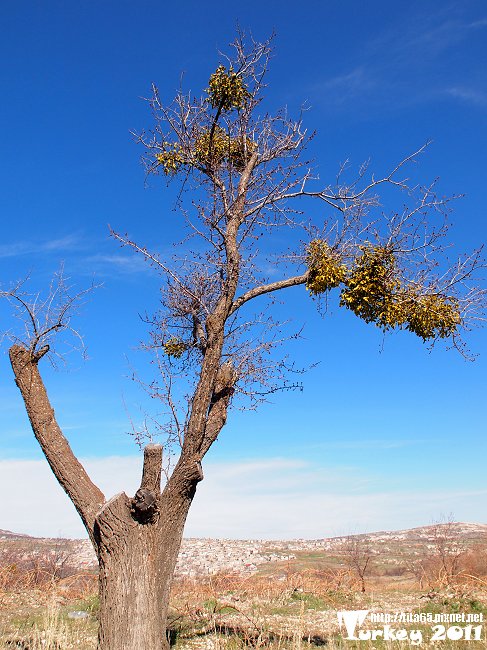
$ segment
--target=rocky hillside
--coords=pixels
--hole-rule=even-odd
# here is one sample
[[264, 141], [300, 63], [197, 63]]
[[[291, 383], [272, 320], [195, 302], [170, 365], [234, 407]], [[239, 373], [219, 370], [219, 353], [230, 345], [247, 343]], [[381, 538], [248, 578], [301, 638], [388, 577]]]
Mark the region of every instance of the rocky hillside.
[[[352, 555], [369, 554], [383, 570], [392, 572], [399, 567], [406, 567], [417, 558], [423, 558], [436, 552], [462, 553], [479, 545], [487, 546], [487, 524], [454, 523], [450, 522], [406, 530], [310, 540], [303, 539], [282, 541], [207, 539], [186, 538], [183, 542], [175, 575], [192, 577], [205, 576], [219, 572], [249, 574], [258, 572], [269, 573], [341, 565]], [[4, 564], [21, 559], [26, 562], [34, 562], [46, 557], [51, 564], [83, 571], [96, 570], [96, 559], [89, 540], [74, 540], [37, 538], [0, 529], [0, 563]]]

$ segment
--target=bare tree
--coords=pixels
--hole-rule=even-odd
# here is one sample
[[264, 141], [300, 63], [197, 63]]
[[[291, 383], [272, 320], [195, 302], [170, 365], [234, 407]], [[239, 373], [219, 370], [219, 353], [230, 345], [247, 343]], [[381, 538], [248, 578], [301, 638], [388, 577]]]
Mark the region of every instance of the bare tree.
[[439, 590], [448, 587], [454, 587], [462, 581], [463, 564], [468, 552], [468, 545], [460, 524], [456, 522], [451, 515], [440, 519], [427, 529], [427, 539], [423, 540], [414, 554], [408, 554], [404, 558], [407, 569], [418, 581], [421, 590], [427, 584], [429, 591], [428, 597], [434, 597]]
[[434, 524], [431, 531], [432, 538], [430, 552], [432, 568], [436, 571], [437, 583], [442, 586], [452, 586], [461, 572], [461, 561], [467, 551], [467, 546], [466, 541], [462, 535], [461, 529], [458, 523], [454, 521], [451, 515]]
[[[145, 346], [155, 354], [156, 379], [145, 387], [164, 404], [165, 416], [158, 421], [167, 452], [175, 454], [175, 462], [161, 490], [162, 444], [146, 445], [141, 484], [133, 499], [122, 493], [106, 500], [74, 456], [57, 423], [38, 369], [50, 329], [40, 330], [32, 321], [29, 339], [10, 348], [11, 362], [33, 429], [51, 467], [80, 514], [96, 550], [100, 567], [100, 620], [99, 647], [103, 650], [153, 650], [167, 647], [166, 626], [169, 592], [187, 513], [202, 477], [202, 460], [224, 427], [231, 402], [253, 407], [271, 391], [293, 386], [286, 357], [276, 361], [275, 348], [289, 338], [284, 324], [274, 320], [268, 308], [277, 294], [300, 285], [323, 307], [331, 290], [339, 292], [341, 306], [385, 331], [403, 328], [430, 342], [444, 338], [463, 352], [459, 334], [482, 316], [484, 293], [469, 282], [481, 263], [479, 251], [450, 264], [442, 257], [450, 199], [438, 197], [434, 184], [422, 187], [409, 184], [405, 169], [421, 155], [426, 145], [407, 157], [380, 179], [370, 175], [366, 164], [353, 176], [344, 164], [332, 184], [322, 184], [304, 153], [309, 137], [300, 118], [294, 121], [284, 110], [270, 116], [261, 106], [272, 43], [251, 43], [247, 48], [241, 35], [233, 42], [233, 55], [218, 66], [201, 98], [179, 92], [172, 104], [166, 105], [155, 85], [149, 102], [154, 122], [152, 131], [135, 135], [144, 148], [146, 173], [182, 183], [178, 202], [190, 238], [179, 247], [183, 254], [169, 260], [133, 238], [113, 231], [115, 239], [141, 254], [161, 276], [161, 310], [149, 318], [150, 338]], [[323, 223], [312, 223], [302, 212], [305, 200], [316, 200], [323, 210]], [[400, 204], [385, 215], [378, 193], [382, 187], [392, 202], [397, 191]], [[276, 279], [267, 279], [262, 271], [265, 254], [272, 250], [270, 261]], [[64, 314], [58, 318], [56, 331], [67, 325]], [[24, 305], [31, 320], [32, 309]]]
[[368, 538], [360, 535], [355, 535], [347, 537], [343, 549], [345, 560], [350, 572], [355, 576], [359, 583], [362, 593], [366, 593], [366, 587], [365, 578], [368, 572], [371, 568], [373, 553]]

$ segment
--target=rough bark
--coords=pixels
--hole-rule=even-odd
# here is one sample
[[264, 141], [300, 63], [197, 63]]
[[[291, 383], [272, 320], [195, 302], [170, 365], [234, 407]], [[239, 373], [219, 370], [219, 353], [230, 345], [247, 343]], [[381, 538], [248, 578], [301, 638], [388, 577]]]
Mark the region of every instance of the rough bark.
[[258, 157], [254, 154], [240, 177], [237, 197], [229, 213], [225, 237], [226, 259], [226, 282], [213, 312], [205, 322], [203, 356], [200, 375], [192, 400], [191, 413], [186, 427], [180, 459], [161, 493], [162, 447], [150, 444], [144, 451], [144, 465], [141, 484], [132, 500], [123, 492], [106, 502], [102, 493], [91, 481], [71, 450], [57, 423], [36, 364], [45, 352], [36, 355], [21, 346], [13, 346], [9, 352], [17, 384], [20, 388], [35, 435], [56, 477], [73, 502], [83, 521], [97, 553], [100, 569], [100, 605], [99, 650], [161, 650], [169, 647], [166, 634], [170, 589], [187, 515], [198, 484], [203, 478], [201, 461], [226, 422], [227, 410], [237, 377], [232, 364], [221, 364], [226, 322], [231, 311], [239, 279], [240, 257], [237, 241], [239, 227], [242, 222], [247, 184]]
[[181, 541], [185, 517], [172, 518], [165, 512], [159, 512], [165, 525], [138, 523], [131, 515], [131, 501], [123, 492], [110, 500], [99, 514], [95, 527], [95, 533], [98, 541], [100, 609], [99, 650], [160, 650], [168, 647], [166, 627], [171, 583]]
[[70, 498], [79, 514], [93, 543], [93, 529], [96, 516], [105, 501], [104, 495], [92, 481], [73, 453], [56, 420], [54, 410], [51, 405], [37, 365], [39, 357], [20, 345], [13, 345], [9, 351], [10, 359], [16, 383], [20, 390], [33, 431], [52, 470], [58, 481]]
[[213, 395], [208, 412], [204, 436], [199, 449], [199, 454], [201, 458], [203, 457], [216, 439], [226, 422], [228, 408], [232, 394], [234, 393], [234, 386], [237, 379], [237, 375], [231, 362], [225, 362], [219, 369], [217, 376]]
[[213, 312], [206, 318], [206, 345], [199, 378], [195, 392], [193, 396], [191, 412], [185, 434], [183, 448], [183, 454], [192, 457], [199, 452], [205, 445], [205, 434], [211, 402], [215, 392], [221, 362], [226, 322], [231, 312], [239, 281], [241, 260], [238, 241], [239, 229], [244, 219], [244, 210], [249, 181], [259, 157], [255, 151], [239, 178], [236, 198], [229, 210], [224, 239], [226, 261], [225, 266], [225, 283]]
[[161, 495], [160, 488], [162, 449], [159, 445], [150, 445], [145, 449], [143, 475], [140, 490], [152, 505], [150, 495], [156, 496], [156, 508], [152, 510], [152, 516], [147, 519], [145, 507], [141, 512], [135, 498], [131, 500], [122, 492], [106, 503], [96, 518], [95, 533], [100, 570], [99, 586], [100, 592], [99, 650], [164, 650], [169, 647], [166, 629], [170, 590], [187, 514], [196, 490], [196, 486], [202, 477], [201, 467], [196, 463], [192, 466], [180, 461]]
[[123, 492], [106, 502], [103, 494], [93, 483], [73, 453], [57, 422], [37, 365], [41, 357], [16, 344], [9, 352], [16, 382], [21, 392], [34, 433], [55, 476], [72, 501], [81, 517], [96, 551], [100, 569], [99, 585], [100, 603], [99, 650], [164, 650], [169, 647], [166, 629], [170, 590], [187, 514], [196, 490], [196, 485], [203, 477], [199, 460], [184, 453], [161, 494], [162, 446], [149, 444], [144, 451], [144, 461], [141, 486], [132, 500]]

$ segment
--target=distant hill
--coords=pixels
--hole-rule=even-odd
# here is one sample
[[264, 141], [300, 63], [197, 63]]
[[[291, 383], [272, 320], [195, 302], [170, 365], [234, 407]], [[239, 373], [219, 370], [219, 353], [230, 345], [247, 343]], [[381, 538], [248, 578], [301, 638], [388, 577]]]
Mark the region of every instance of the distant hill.
[[0, 529], [0, 540], [6, 540], [6, 539], [10, 540], [21, 539], [36, 539], [28, 535], [19, 533], [15, 533], [10, 531]]
[[[232, 572], [244, 574], [259, 573], [278, 573], [283, 570], [300, 570], [342, 565], [350, 539], [368, 545], [377, 563], [385, 570], [392, 570], [405, 564], [406, 559], [422, 557], [433, 549], [438, 540], [454, 541], [457, 547], [467, 550], [479, 544], [487, 547], [487, 524], [454, 522], [396, 531], [383, 531], [365, 534], [308, 540], [241, 540], [186, 538], [183, 542], [175, 575], [195, 577], [220, 572]], [[25, 559], [43, 557], [69, 559], [69, 565], [81, 570], [96, 569], [96, 558], [89, 540], [71, 540], [51, 538], [39, 538], [0, 529], [0, 564], [15, 554]]]

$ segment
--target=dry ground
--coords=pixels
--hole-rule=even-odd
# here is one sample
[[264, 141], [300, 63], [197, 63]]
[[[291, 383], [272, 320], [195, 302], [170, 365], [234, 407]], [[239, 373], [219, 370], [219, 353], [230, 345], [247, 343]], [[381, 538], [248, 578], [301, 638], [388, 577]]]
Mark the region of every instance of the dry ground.
[[[441, 526], [389, 534], [379, 534], [341, 539], [330, 549], [317, 548], [294, 549], [295, 557], [291, 561], [262, 564], [253, 576], [223, 575], [193, 579], [178, 579], [173, 586], [170, 617], [171, 637], [174, 650], [242, 650], [250, 648], [276, 650], [311, 650], [321, 646], [330, 650], [435, 647], [441, 649], [462, 648], [469, 650], [487, 648], [487, 622], [482, 623], [481, 640], [464, 640], [469, 631], [465, 622], [451, 630], [451, 637], [431, 643], [432, 624], [409, 623], [393, 624], [395, 629], [418, 630], [423, 635], [420, 646], [411, 640], [385, 641], [378, 636], [375, 640], [343, 640], [344, 630], [339, 627], [337, 610], [362, 610], [385, 614], [404, 613], [471, 614], [487, 618], [487, 543], [484, 527], [446, 524]], [[70, 563], [74, 557], [57, 548], [43, 556], [31, 539], [17, 545], [14, 536], [4, 535], [4, 551], [0, 558], [0, 648], [20, 650], [92, 650], [96, 648], [98, 599], [96, 595], [97, 578], [94, 572], [82, 573], [80, 567]], [[383, 624], [371, 623], [369, 618], [362, 629], [383, 628]], [[470, 636], [476, 637], [472, 626]]]
[[[244, 579], [236, 576], [217, 576], [206, 580], [177, 582], [173, 590], [171, 617], [172, 638], [175, 650], [205, 649], [220, 650], [242, 650], [246, 648], [265, 648], [277, 650], [312, 650], [317, 647], [325, 647], [330, 650], [351, 648], [378, 649], [393, 647], [408, 648], [416, 646], [407, 641], [385, 642], [379, 639], [374, 642], [342, 640], [336, 610], [366, 609], [379, 612], [475, 612], [487, 615], [487, 585], [480, 581], [469, 579], [450, 587], [421, 592], [412, 581], [370, 580], [365, 594], [350, 585], [335, 585], [328, 577], [315, 572], [293, 573], [284, 577], [256, 576]], [[96, 580], [94, 576], [77, 576], [36, 586], [25, 585], [14, 590], [3, 588], [0, 592], [0, 648], [22, 650], [62, 650], [70, 648], [92, 650], [96, 648], [97, 611]], [[481, 641], [442, 641], [432, 644], [437, 648], [487, 648], [484, 629]], [[403, 625], [407, 628], [422, 628], [424, 635], [422, 647], [430, 646], [431, 626]], [[83, 612], [83, 618], [69, 618], [69, 612]]]

